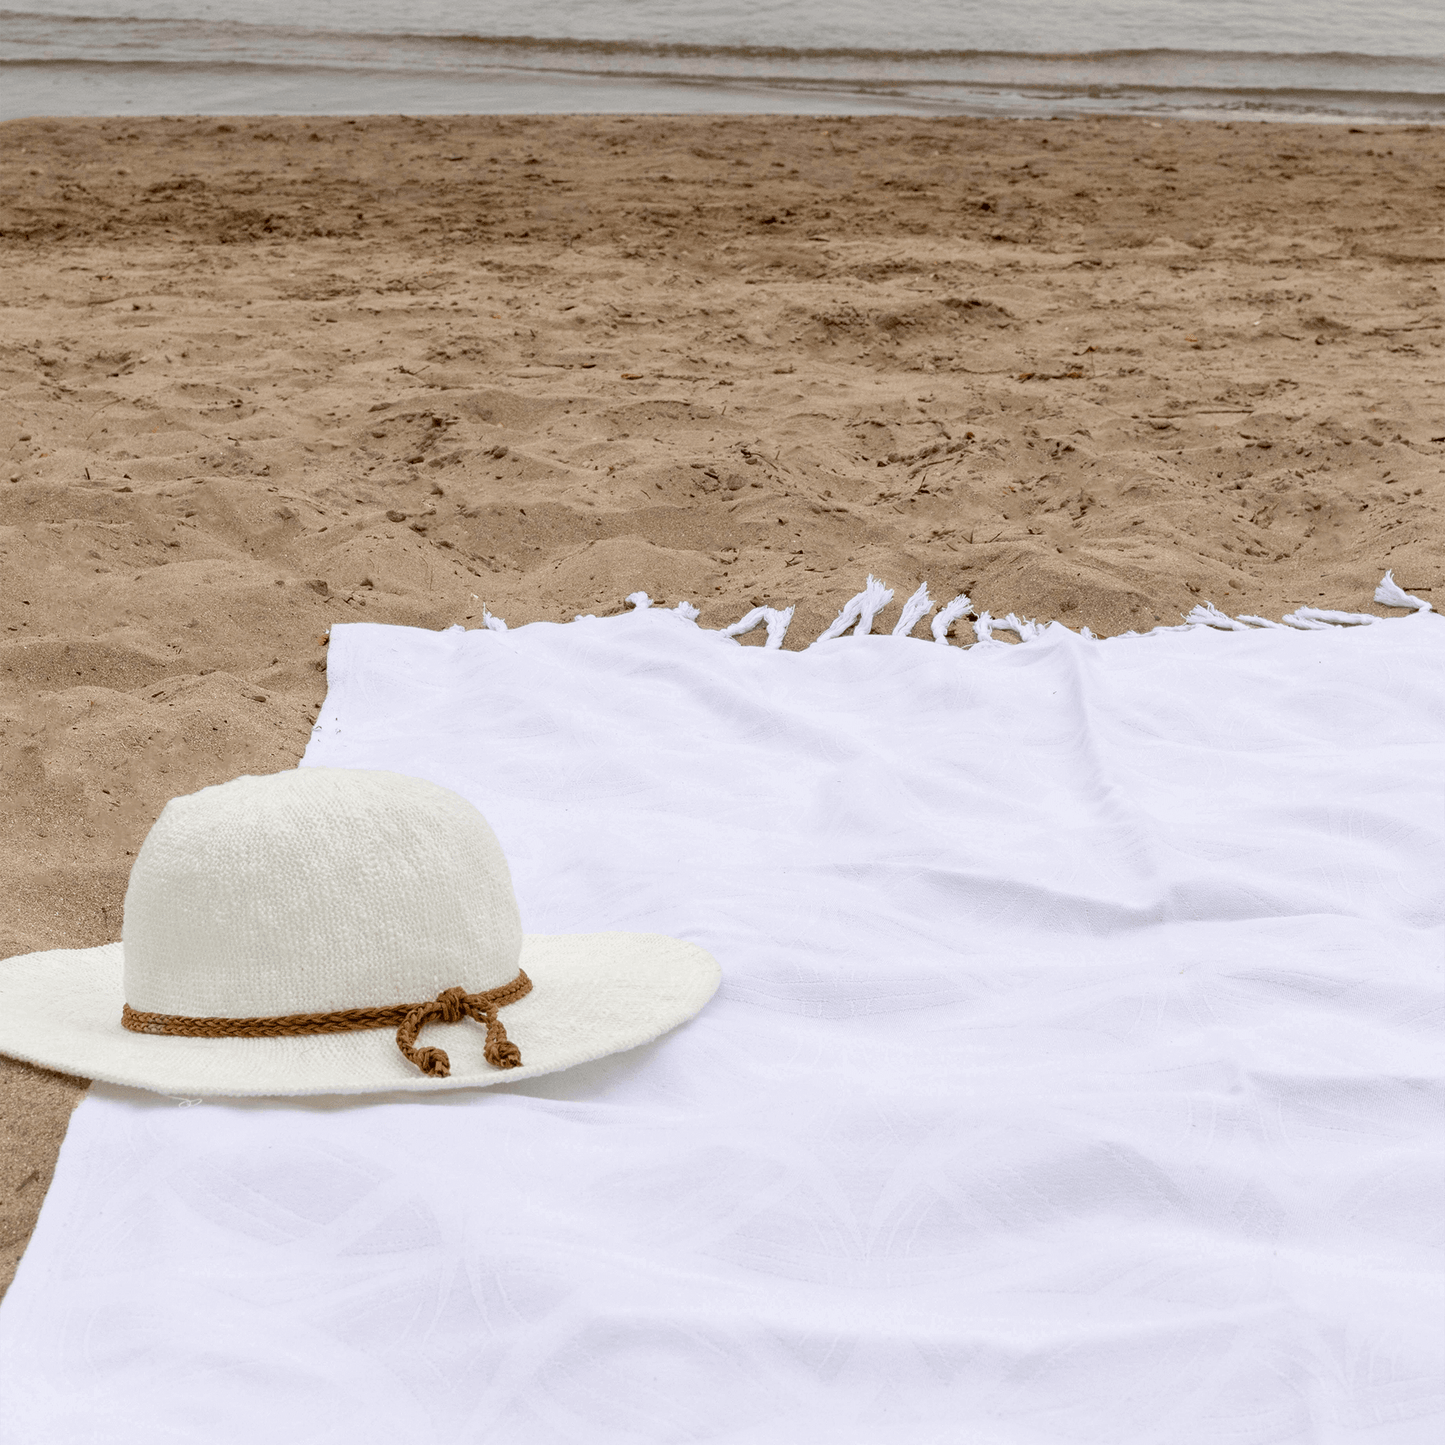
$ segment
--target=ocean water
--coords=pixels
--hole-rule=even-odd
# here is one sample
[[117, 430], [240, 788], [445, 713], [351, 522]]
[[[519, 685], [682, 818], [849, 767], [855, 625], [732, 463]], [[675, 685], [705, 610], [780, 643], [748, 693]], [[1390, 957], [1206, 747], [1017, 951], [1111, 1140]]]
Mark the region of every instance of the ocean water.
[[1445, 0], [1011, 0], [614, 0], [409, 0], [403, 5], [370, 0], [29, 0], [24, 9], [0, 9], [0, 119], [34, 115], [279, 113], [626, 112], [953, 113], [1039, 116], [1119, 113], [1248, 119], [1445, 123]]

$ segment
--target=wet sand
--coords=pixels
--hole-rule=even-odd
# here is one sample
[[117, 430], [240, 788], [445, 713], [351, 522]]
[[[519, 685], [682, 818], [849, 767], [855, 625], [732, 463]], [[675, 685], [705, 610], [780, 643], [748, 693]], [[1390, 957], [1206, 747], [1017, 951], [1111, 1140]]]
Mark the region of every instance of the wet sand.
[[[325, 689], [325, 630], [336, 621], [480, 625], [483, 606], [514, 624], [619, 609], [627, 592], [695, 602], [713, 628], [761, 603], [798, 608], [787, 646], [809, 643], [872, 572], [896, 589], [882, 628], [922, 580], [940, 602], [966, 590], [977, 606], [1114, 633], [1175, 622], [1199, 601], [1274, 618], [1298, 604], [1365, 610], [1382, 571], [1430, 599], [1445, 575], [1445, 325], [1441, 131], [1188, 123], [710, 117], [402, 119], [18, 121], [0, 127], [0, 814], [4, 829], [0, 956], [114, 940], [131, 856], [167, 797], [234, 776], [295, 765]], [[0, 1287], [24, 1248], [80, 1083], [0, 1059]]]

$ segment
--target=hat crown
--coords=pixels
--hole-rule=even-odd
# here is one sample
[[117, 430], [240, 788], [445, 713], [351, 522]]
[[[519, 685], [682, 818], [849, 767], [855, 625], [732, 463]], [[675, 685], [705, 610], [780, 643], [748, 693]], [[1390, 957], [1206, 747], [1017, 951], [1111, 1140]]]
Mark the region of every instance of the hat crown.
[[385, 1006], [429, 1000], [451, 987], [479, 993], [511, 981], [518, 973], [523, 934], [509, 870], [498, 841], [481, 813], [457, 794], [421, 779], [383, 771], [304, 768], [265, 776], [245, 776], [169, 801], [138, 853], [126, 893], [123, 931], [126, 1002], [138, 1011], [187, 1016], [251, 1018]]

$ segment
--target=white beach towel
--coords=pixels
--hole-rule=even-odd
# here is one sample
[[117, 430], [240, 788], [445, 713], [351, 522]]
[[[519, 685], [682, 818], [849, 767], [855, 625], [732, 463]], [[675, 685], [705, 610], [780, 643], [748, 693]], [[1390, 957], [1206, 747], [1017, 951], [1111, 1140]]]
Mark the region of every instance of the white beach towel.
[[646, 606], [617, 618], [448, 633], [359, 625], [333, 631], [328, 700], [305, 763], [404, 770], [460, 790], [485, 812], [508, 853], [528, 931], [662, 930], [706, 945], [723, 964], [723, 991], [696, 1020], [649, 1047], [525, 1085], [408, 1099], [197, 1105], [98, 1086], [76, 1111], [35, 1236], [0, 1315], [0, 1417], [5, 1445], [518, 1442], [528, 1445], [1058, 1445], [1426, 1444], [1443, 1435], [1441, 1233], [1442, 766], [1445, 762], [1445, 621], [1428, 613], [1368, 626], [1224, 630], [1217, 624], [1103, 642], [1021, 623], [1031, 641], [960, 648], [889, 636], [845, 636], [797, 653], [743, 645]]

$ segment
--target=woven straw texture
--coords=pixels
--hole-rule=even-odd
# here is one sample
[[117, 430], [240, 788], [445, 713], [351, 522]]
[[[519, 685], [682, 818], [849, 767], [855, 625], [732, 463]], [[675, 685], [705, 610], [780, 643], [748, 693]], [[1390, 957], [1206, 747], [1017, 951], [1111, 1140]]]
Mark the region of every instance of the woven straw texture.
[[126, 896], [123, 931], [127, 1001], [137, 1010], [168, 1014], [238, 1017], [319, 1012], [425, 1000], [454, 985], [476, 992], [500, 986], [516, 975], [523, 932], [504, 855], [483, 815], [455, 793], [420, 779], [379, 771], [314, 768], [235, 780], [169, 801], [137, 855]]
[[[382, 771], [312, 768], [261, 777], [245, 777], [169, 802], [137, 856], [127, 894], [122, 943], [93, 949], [51, 951], [8, 960], [0, 970], [0, 1052], [79, 1075], [187, 1095], [282, 1095], [455, 1088], [519, 1081], [647, 1042], [695, 1014], [718, 988], [718, 965], [703, 949], [667, 936], [617, 933], [524, 938], [506, 859], [485, 818], [459, 795], [424, 780]], [[214, 1039], [131, 1034], [120, 1023], [122, 1005], [160, 1014], [238, 1018], [310, 1013], [421, 1002], [455, 986], [477, 993], [510, 981], [521, 967], [533, 979], [533, 992], [502, 1010], [506, 1032], [522, 1051], [523, 1067], [500, 1071], [483, 1059], [484, 1030], [470, 1022], [427, 1028], [423, 1041], [446, 1049], [453, 1070], [446, 1080], [423, 1077], [397, 1050], [393, 1028], [306, 1037]]]

